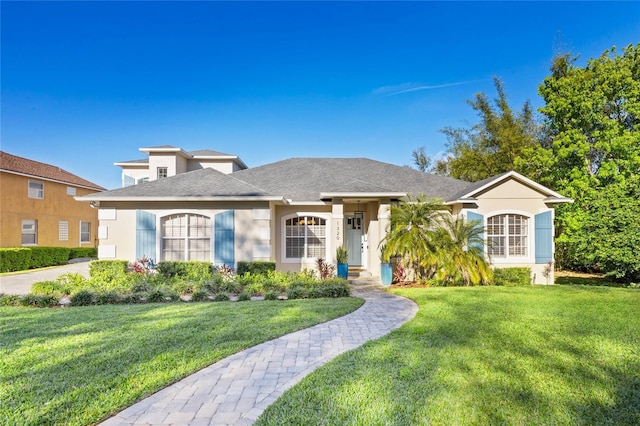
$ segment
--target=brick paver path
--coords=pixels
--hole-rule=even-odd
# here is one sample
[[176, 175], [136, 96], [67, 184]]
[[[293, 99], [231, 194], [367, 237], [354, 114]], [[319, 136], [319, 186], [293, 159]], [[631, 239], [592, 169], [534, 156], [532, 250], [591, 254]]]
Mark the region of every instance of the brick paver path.
[[362, 307], [349, 315], [277, 338], [246, 350], [219, 361], [137, 403], [104, 422], [102, 425], [251, 425], [263, 411], [281, 395], [312, 371], [340, 354], [360, 346], [367, 341], [381, 337], [400, 326], [415, 316], [418, 309], [415, 303], [407, 299], [384, 292], [379, 284], [365, 280], [353, 282], [353, 295], [367, 300]]

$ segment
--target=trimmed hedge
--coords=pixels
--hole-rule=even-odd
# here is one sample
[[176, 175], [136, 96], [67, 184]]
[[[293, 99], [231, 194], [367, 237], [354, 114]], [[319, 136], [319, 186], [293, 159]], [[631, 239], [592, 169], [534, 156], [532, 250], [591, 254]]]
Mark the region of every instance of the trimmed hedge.
[[11, 272], [60, 265], [66, 264], [70, 257], [72, 249], [63, 247], [26, 247], [22, 248], [4, 248], [0, 249], [0, 272]]
[[95, 260], [90, 262], [89, 267], [89, 274], [92, 279], [100, 280], [106, 282], [111, 282], [125, 277], [128, 271], [128, 261], [124, 260]]
[[495, 268], [493, 272], [494, 272], [493, 284], [497, 286], [526, 286], [532, 284], [532, 272], [530, 267], [511, 267], [507, 268]]
[[8, 272], [19, 271], [29, 269], [31, 262], [31, 249], [27, 248], [0, 248], [0, 272]]
[[213, 267], [211, 263], [202, 261], [163, 261], [158, 263], [157, 267], [157, 271], [165, 277], [170, 278], [176, 277], [198, 281], [211, 279], [213, 275]]
[[68, 259], [85, 258], [97, 258], [97, 248], [93, 247], [79, 247], [77, 248], [71, 248]]
[[260, 261], [239, 261], [237, 264], [237, 275], [241, 276], [246, 273], [250, 273], [253, 275], [267, 275], [269, 271], [275, 271], [276, 267], [276, 262]]

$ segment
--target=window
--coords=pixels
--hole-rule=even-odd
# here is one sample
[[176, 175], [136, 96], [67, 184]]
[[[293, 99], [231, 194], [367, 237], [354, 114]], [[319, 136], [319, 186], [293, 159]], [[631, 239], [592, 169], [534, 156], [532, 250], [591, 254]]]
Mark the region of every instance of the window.
[[59, 241], [68, 241], [69, 234], [68, 221], [59, 221]]
[[488, 253], [490, 256], [501, 257], [524, 257], [528, 256], [528, 218], [522, 215], [510, 214], [505, 214], [487, 218], [487, 231]]
[[28, 187], [28, 197], [30, 198], [39, 199], [43, 199], [44, 197], [44, 186], [43, 182], [29, 180]]
[[210, 261], [211, 253], [211, 219], [205, 216], [188, 214], [179, 214], [177, 215], [172, 215], [162, 219], [162, 259], [166, 261], [187, 261], [191, 260], [202, 261]]
[[74, 196], [76, 195], [76, 188], [72, 187], [67, 187], [66, 190], [67, 195]]
[[91, 223], [89, 222], [80, 222], [80, 243], [90, 243], [91, 241]]
[[311, 216], [301, 216], [288, 219], [285, 222], [285, 258], [314, 258], [326, 256], [326, 220], [322, 218]]
[[37, 244], [37, 220], [22, 220], [22, 245], [33, 245]]
[[137, 180], [137, 184], [139, 184], [144, 183], [149, 181], [149, 178], [147, 177], [142, 177], [144, 178], [140, 178]]
[[158, 167], [157, 170], [157, 179], [166, 178], [168, 175], [168, 171], [167, 167]]

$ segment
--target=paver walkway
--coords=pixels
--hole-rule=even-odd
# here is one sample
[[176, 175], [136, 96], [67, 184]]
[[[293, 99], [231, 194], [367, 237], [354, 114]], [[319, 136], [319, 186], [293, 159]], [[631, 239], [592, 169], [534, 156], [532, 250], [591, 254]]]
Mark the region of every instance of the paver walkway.
[[414, 317], [418, 309], [413, 301], [384, 292], [379, 284], [364, 280], [353, 282], [353, 295], [364, 298], [366, 302], [356, 311], [343, 317], [277, 338], [228, 357], [176, 383], [137, 403], [101, 424], [110, 426], [118, 425], [251, 425], [263, 411], [281, 395], [312, 371], [341, 354], [357, 347], [370, 340], [382, 337]]

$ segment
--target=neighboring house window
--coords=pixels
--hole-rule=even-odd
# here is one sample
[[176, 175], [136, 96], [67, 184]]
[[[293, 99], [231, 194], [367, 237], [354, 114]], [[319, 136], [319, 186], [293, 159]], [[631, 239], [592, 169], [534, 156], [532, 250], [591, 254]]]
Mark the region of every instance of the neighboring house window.
[[291, 218], [286, 220], [285, 225], [286, 230], [285, 237], [285, 258], [317, 258], [326, 256], [326, 220], [322, 218], [313, 216], [302, 216]]
[[138, 184], [148, 182], [149, 180], [149, 178], [148, 177], [144, 177], [137, 180], [137, 182]]
[[67, 195], [75, 196], [76, 194], [76, 188], [72, 187], [67, 187], [66, 192], [67, 190]]
[[80, 243], [90, 243], [91, 241], [91, 223], [89, 222], [80, 222]]
[[162, 260], [169, 261], [187, 261], [191, 260], [202, 261], [210, 261], [211, 253], [211, 219], [205, 216], [189, 214], [178, 214], [169, 216], [162, 219]]
[[157, 170], [157, 179], [166, 178], [168, 175], [168, 171], [167, 167], [158, 167]]
[[68, 241], [69, 236], [69, 232], [68, 221], [59, 221], [59, 241]]
[[37, 244], [37, 220], [22, 220], [22, 237], [21, 241], [22, 245], [33, 245]]
[[44, 197], [44, 183], [42, 182], [37, 181], [29, 180], [28, 185], [28, 198], [43, 199]]
[[132, 186], [136, 184], [136, 181], [134, 177], [128, 175], [124, 175], [123, 173], [123, 187], [125, 187]]
[[496, 257], [524, 257], [528, 256], [528, 223], [529, 219], [525, 216], [514, 214], [504, 214], [487, 218], [487, 231], [488, 255]]

